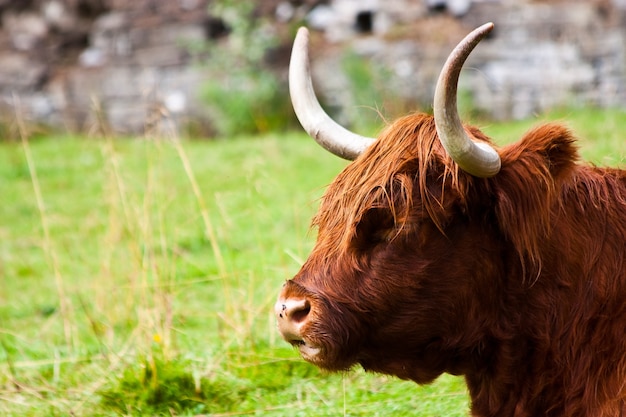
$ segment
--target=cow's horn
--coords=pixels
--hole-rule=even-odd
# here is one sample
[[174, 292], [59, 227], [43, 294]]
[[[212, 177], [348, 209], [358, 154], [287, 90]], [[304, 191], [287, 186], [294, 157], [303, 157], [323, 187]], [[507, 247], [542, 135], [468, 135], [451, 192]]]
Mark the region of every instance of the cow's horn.
[[313, 89], [308, 51], [309, 33], [307, 29], [303, 27], [298, 30], [293, 46], [289, 71], [289, 83], [291, 100], [296, 114], [301, 124], [308, 134], [324, 148], [334, 154], [345, 159], [353, 160], [361, 154], [375, 139], [358, 135], [346, 129], [330, 118], [320, 105]]
[[452, 159], [466, 172], [477, 177], [485, 178], [494, 176], [499, 172], [501, 165], [500, 157], [494, 148], [483, 142], [474, 142], [467, 134], [460, 120], [457, 108], [457, 87], [459, 75], [464, 62], [474, 48], [494, 27], [493, 23], [487, 23], [474, 30], [459, 43], [449, 56], [441, 72], [436, 86], [434, 100], [434, 114], [437, 131], [442, 144]]

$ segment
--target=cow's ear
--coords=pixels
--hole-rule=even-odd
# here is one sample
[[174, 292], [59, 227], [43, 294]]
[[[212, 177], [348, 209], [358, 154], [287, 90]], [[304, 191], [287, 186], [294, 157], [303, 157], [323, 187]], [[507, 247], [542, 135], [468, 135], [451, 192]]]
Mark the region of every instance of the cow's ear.
[[362, 215], [358, 222], [355, 226], [354, 247], [357, 251], [366, 251], [379, 244], [390, 240], [393, 234], [394, 229], [394, 218], [389, 208], [385, 207], [373, 207], [366, 210]]
[[502, 168], [499, 174], [493, 178], [493, 182], [496, 200], [496, 213], [500, 229], [513, 243], [521, 258], [537, 262], [540, 258], [539, 249], [550, 228], [551, 217], [560, 192], [560, 185], [576, 168], [576, 162], [578, 155], [573, 136], [567, 128], [557, 124], [547, 124], [529, 132], [518, 142], [501, 150]]
[[526, 133], [519, 142], [504, 148], [502, 152], [503, 165], [516, 164], [514, 165], [525, 164], [527, 169], [531, 171], [540, 170], [548, 174], [556, 181], [570, 174], [579, 158], [578, 149], [575, 143], [575, 138], [569, 129], [559, 123], [548, 123], [535, 128]]

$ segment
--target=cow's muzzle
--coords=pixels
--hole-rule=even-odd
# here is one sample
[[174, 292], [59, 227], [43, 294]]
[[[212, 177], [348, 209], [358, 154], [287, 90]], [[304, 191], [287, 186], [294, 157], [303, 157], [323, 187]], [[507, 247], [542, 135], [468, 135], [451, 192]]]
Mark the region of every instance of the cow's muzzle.
[[300, 296], [288, 296], [282, 293], [276, 303], [274, 308], [277, 320], [278, 329], [284, 339], [292, 345], [297, 347], [304, 359], [311, 361], [320, 353], [320, 348], [313, 344], [305, 335], [304, 330], [308, 322], [312, 308], [311, 302], [306, 297]]

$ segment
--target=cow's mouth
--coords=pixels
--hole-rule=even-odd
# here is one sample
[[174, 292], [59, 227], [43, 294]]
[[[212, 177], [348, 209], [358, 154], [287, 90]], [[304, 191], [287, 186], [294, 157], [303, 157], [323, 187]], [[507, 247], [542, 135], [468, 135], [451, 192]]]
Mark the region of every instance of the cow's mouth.
[[304, 360], [311, 362], [319, 362], [320, 358], [319, 356], [322, 350], [319, 346], [316, 346], [304, 340], [300, 339], [301, 340], [291, 340], [290, 342], [293, 346], [297, 347], [300, 353]]

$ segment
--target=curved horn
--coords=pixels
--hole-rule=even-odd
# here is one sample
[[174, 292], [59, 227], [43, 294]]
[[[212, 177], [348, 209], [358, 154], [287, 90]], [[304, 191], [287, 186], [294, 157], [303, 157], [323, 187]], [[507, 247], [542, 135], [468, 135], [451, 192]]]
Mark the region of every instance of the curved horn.
[[309, 33], [306, 28], [302, 27], [298, 31], [293, 46], [289, 70], [289, 85], [292, 104], [298, 118], [305, 131], [323, 147], [330, 152], [345, 159], [353, 160], [361, 154], [375, 139], [358, 135], [346, 129], [337, 123], [323, 110], [316, 97], [312, 83], [310, 65], [308, 54]]
[[443, 146], [454, 161], [466, 172], [477, 177], [485, 178], [494, 176], [499, 172], [501, 165], [500, 157], [493, 147], [483, 142], [474, 142], [467, 134], [460, 120], [457, 108], [457, 87], [459, 75], [464, 62], [475, 47], [494, 27], [494, 23], [487, 23], [474, 30], [459, 43], [449, 56], [441, 72], [436, 86], [434, 100], [434, 115], [437, 132]]

